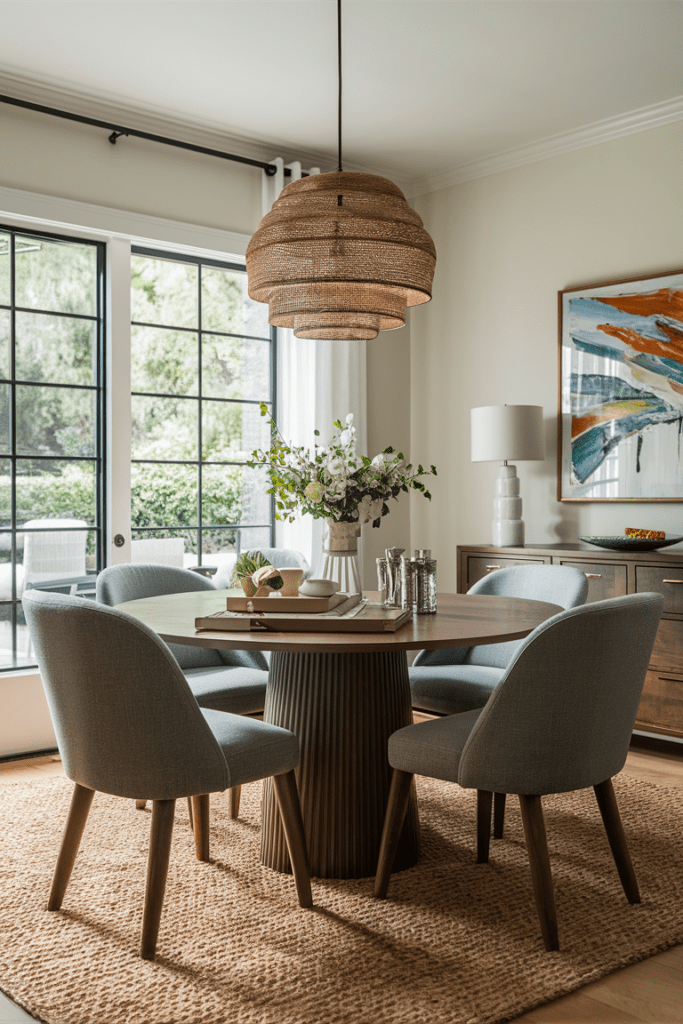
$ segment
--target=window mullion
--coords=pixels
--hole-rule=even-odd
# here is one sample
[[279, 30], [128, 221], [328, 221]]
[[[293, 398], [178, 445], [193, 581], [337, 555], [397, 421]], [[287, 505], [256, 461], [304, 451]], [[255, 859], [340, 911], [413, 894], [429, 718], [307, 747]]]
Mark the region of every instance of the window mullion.
[[[105, 565], [131, 561], [131, 497], [130, 458], [132, 434], [131, 419], [131, 242], [114, 238], [107, 247], [108, 271], [108, 307], [109, 311], [107, 349], [107, 390], [109, 397], [107, 413], [108, 460], [108, 496], [106, 541], [103, 561]], [[120, 548], [112, 542], [117, 535], [124, 537], [124, 543]]]

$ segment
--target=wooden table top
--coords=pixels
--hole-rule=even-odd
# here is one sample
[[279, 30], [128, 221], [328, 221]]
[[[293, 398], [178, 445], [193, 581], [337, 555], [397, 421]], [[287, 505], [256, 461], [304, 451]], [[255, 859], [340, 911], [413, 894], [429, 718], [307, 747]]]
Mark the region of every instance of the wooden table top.
[[[123, 603], [116, 607], [141, 620], [167, 642], [222, 649], [346, 653], [416, 650], [506, 642], [524, 638], [541, 622], [562, 610], [559, 606], [531, 600], [482, 595], [438, 594], [436, 614], [416, 615], [395, 633], [293, 633], [194, 631], [195, 617], [208, 615], [225, 609], [227, 591], [205, 591], [166, 595]], [[365, 592], [371, 600], [379, 600], [379, 593]]]

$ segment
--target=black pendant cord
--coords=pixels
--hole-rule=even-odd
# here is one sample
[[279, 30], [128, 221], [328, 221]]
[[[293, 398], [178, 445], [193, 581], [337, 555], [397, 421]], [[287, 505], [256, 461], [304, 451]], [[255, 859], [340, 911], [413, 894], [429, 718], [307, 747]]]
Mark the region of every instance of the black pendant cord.
[[337, 0], [337, 22], [338, 44], [338, 164], [337, 171], [342, 172], [342, 50], [341, 27], [341, 0]]

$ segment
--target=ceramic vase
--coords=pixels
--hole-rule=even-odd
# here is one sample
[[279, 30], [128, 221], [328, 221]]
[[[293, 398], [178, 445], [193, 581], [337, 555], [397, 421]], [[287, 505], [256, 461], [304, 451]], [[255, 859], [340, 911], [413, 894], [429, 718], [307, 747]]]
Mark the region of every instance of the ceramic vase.
[[338, 522], [331, 520], [325, 520], [324, 550], [337, 553], [342, 552], [349, 554], [357, 554], [358, 548], [358, 538], [360, 534], [360, 526], [356, 523]]
[[254, 597], [256, 595], [257, 589], [255, 585], [250, 577], [240, 577], [240, 583], [245, 597], [250, 598]]
[[326, 520], [322, 555], [317, 573], [318, 578], [334, 580], [339, 583], [342, 590], [348, 593], [356, 593], [362, 590], [361, 581], [362, 577], [358, 551], [358, 540], [360, 533], [359, 523], [349, 523]]

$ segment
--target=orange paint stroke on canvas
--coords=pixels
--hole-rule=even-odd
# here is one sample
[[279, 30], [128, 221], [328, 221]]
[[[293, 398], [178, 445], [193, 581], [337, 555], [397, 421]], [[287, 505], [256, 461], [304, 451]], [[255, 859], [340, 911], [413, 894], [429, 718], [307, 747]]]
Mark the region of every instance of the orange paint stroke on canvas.
[[678, 332], [661, 327], [671, 339], [668, 343], [655, 338], [645, 337], [631, 329], [609, 324], [599, 324], [598, 329], [609, 335], [617, 338], [637, 351], [670, 359], [683, 364], [683, 335], [677, 336]]
[[648, 294], [637, 294], [613, 296], [595, 296], [599, 301], [619, 309], [624, 312], [645, 317], [663, 315], [683, 322], [683, 292], [664, 288]]
[[596, 425], [640, 412], [648, 408], [649, 403], [642, 400], [624, 400], [605, 404], [586, 411], [581, 415], [572, 417], [571, 424], [571, 434], [572, 440]]

